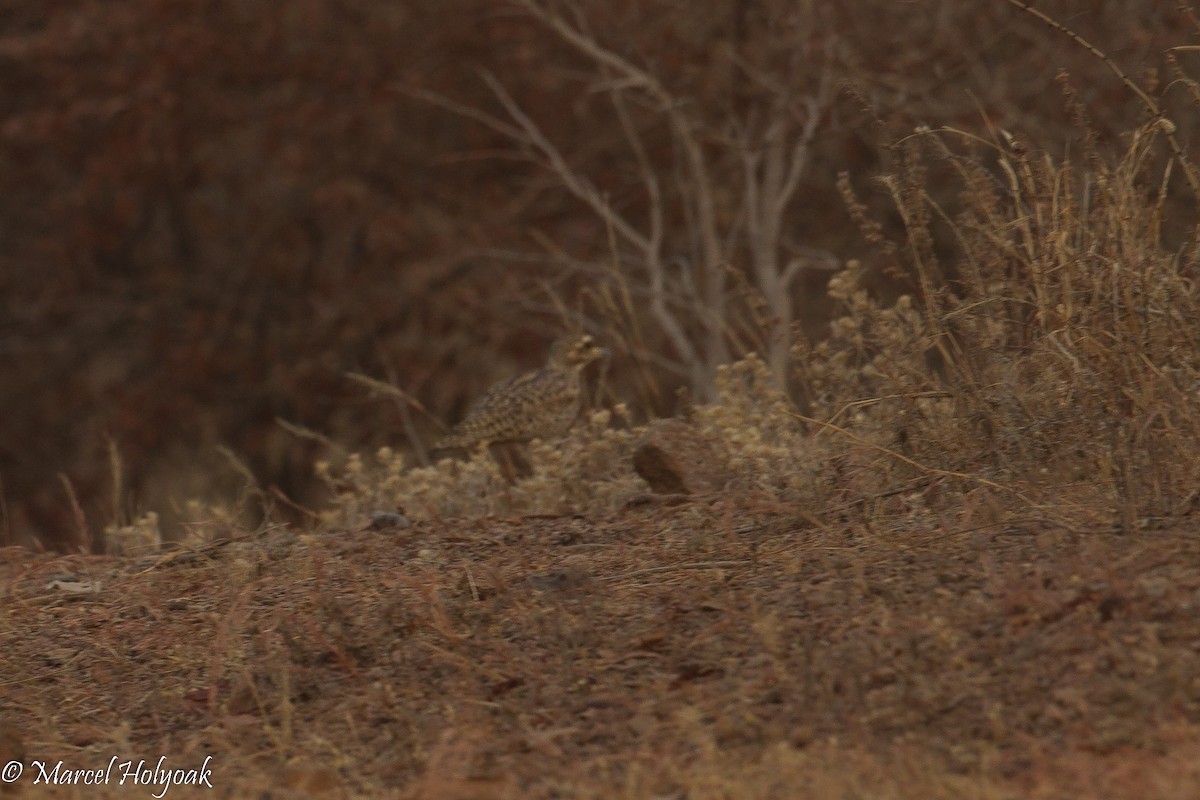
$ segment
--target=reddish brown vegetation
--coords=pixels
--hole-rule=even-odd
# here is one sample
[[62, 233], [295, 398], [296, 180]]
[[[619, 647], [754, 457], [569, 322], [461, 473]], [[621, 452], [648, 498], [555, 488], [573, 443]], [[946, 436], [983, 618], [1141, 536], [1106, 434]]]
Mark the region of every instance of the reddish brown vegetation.
[[[623, 211], [646, 201], [607, 93], [597, 92], [595, 67], [519, 8], [487, 2], [367, 3], [331, 0], [284, 4], [133, 2], [116, 5], [71, 0], [61, 3], [9, 3], [0, 51], [5, 83], [0, 159], [5, 341], [0, 357], [6, 388], [0, 401], [0, 469], [8, 510], [5, 533], [19, 541], [36, 534], [67, 548], [76, 528], [59, 473], [69, 477], [93, 532], [145, 507], [168, 511], [170, 496], [229, 496], [240, 483], [211, 449], [225, 443], [246, 460], [260, 483], [311, 501], [313, 445], [279, 429], [276, 417], [310, 426], [355, 449], [434, 433], [421, 414], [410, 420], [343, 379], [348, 369], [394, 380], [444, 421], [460, 417], [467, 397], [510, 368], [496, 363], [497, 353], [538, 352], [559, 326], [542, 280], [569, 299], [581, 275], [560, 269], [558, 247], [576, 263], [605, 260], [609, 239], [601, 220], [567, 196], [552, 174], [516, 159], [511, 140], [410, 94], [428, 90], [476, 108], [499, 111], [478, 73], [489, 69], [554, 142]], [[648, 70], [687, 105], [719, 177], [739, 174], [738, 155], [720, 137], [755, 136], [770, 119], [773, 80], [809, 92], [824, 75], [844, 91], [822, 110], [807, 170], [785, 220], [788, 241], [844, 258], [870, 252], [846, 218], [833, 178], [848, 170], [871, 206], [888, 207], [871, 180], [893, 158], [879, 144], [920, 122], [980, 130], [992, 123], [1057, 149], [1075, 136], [1053, 78], [1065, 66], [1100, 138], [1111, 140], [1145, 116], [1136, 99], [1094, 57], [1045, 25], [1001, 2], [800, 4], [735, 0], [696, 7], [666, 3], [583, 5], [579, 11], [596, 40]], [[1152, 91], [1163, 92], [1165, 51], [1195, 28], [1172, 4], [1105, 2], [1082, 14], [1062, 3], [1072, 29], [1095, 42]], [[638, 358], [668, 345], [651, 324], [618, 370], [618, 390], [665, 412], [678, 377], [636, 378]], [[823, 270], [814, 270], [794, 289], [804, 329], [820, 334]], [[670, 164], [670, 136], [661, 121], [635, 107], [650, 156]], [[125, 465], [123, 495], [113, 502], [109, 439]], [[670, 238], [688, 235], [684, 219], [666, 219]], [[1187, 98], [1167, 91], [1169, 111]]]

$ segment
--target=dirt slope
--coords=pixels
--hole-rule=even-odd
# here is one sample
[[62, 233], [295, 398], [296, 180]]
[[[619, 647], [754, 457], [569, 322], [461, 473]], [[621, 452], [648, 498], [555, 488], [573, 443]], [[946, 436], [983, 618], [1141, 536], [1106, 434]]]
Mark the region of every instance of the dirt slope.
[[13, 548], [0, 553], [0, 762], [18, 758], [27, 769], [13, 787], [24, 796], [149, 796], [152, 787], [34, 786], [35, 760], [74, 769], [104, 767], [113, 755], [195, 771], [209, 755], [213, 790], [171, 786], [167, 797], [393, 796], [418, 798], [1175, 797], [1200, 797], [1200, 540], [1191, 528], [1126, 535], [1025, 526], [975, 527], [953, 520], [880, 531], [808, 525], [801, 510], [730, 498], [710, 503], [630, 510], [612, 519], [534, 518], [424, 523], [405, 528], [300, 534], [283, 529], [202, 552], [141, 563], [96, 557], [48, 558]]

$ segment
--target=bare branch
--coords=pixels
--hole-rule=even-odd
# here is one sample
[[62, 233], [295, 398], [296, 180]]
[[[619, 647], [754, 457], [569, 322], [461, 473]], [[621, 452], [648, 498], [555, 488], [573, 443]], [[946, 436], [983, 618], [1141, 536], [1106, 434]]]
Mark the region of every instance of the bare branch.
[[501, 134], [515, 141], [527, 144], [531, 143], [522, 130], [506, 123], [501, 119], [475, 107], [458, 102], [443, 95], [427, 90], [396, 86], [394, 90], [451, 112], [459, 116], [479, 122], [488, 128]]
[[707, 330], [706, 361], [710, 368], [726, 360], [728, 355], [724, 340], [724, 323], [726, 300], [726, 285], [712, 181], [703, 151], [692, 123], [682, 111], [683, 105], [652, 75], [616, 53], [602, 46], [594, 39], [533, 0], [516, 0], [533, 16], [553, 31], [564, 41], [599, 64], [623, 77], [627, 85], [640, 89], [656, 101], [671, 123], [672, 129], [683, 150], [691, 184], [689, 193], [683, 195], [694, 203], [697, 217], [695, 227], [699, 235], [703, 258], [700, 269], [703, 280], [703, 304], [712, 317], [704, 323]]
[[696, 355], [694, 348], [678, 318], [666, 306], [665, 269], [662, 257], [662, 246], [664, 237], [663, 210], [663, 199], [659, 181], [628, 110], [623, 92], [614, 89], [610, 95], [630, 147], [634, 154], [648, 195], [650, 232], [645, 257], [645, 264], [649, 278], [649, 293], [652, 314], [687, 363], [695, 363]]
[[591, 182], [568, 164], [561, 151], [548, 139], [537, 125], [520, 107], [500, 82], [492, 74], [484, 72], [481, 76], [507, 112], [517, 123], [523, 132], [522, 138], [530, 143], [544, 158], [548, 167], [552, 170], [567, 189], [591, 208], [593, 212], [608, 222], [620, 236], [643, 252], [649, 249], [650, 241], [627, 220], [611, 208]]
[[1131, 80], [1118, 65], [1102, 51], [1076, 33], [1045, 13], [1032, 7], [1021, 0], [1006, 0], [1012, 5], [1032, 16], [1071, 39], [1105, 64], [1124, 85], [1139, 98], [1154, 119], [1164, 121], [1169, 127], [1163, 127], [1163, 131], [1172, 149], [1183, 168], [1194, 195], [1200, 198], [1200, 178], [1197, 174], [1194, 166], [1174, 135], [1175, 124], [1169, 122], [1157, 102]]
[[610, 95], [620, 123], [637, 161], [640, 173], [647, 192], [649, 203], [649, 220], [648, 255], [656, 262], [661, 262], [661, 251], [664, 233], [663, 214], [663, 201], [660, 184], [652, 166], [640, 136], [637, 132], [625, 103], [624, 95], [618, 90], [613, 90]]

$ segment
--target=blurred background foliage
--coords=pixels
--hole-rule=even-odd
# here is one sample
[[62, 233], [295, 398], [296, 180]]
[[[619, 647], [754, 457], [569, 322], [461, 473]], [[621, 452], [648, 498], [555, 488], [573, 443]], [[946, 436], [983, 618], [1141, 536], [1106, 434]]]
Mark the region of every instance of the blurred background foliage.
[[[629, 131], [668, 178], [683, 164], [667, 110], [630, 93], [625, 124], [614, 108], [621, 78], [553, 29], [554, 19], [657, 80], [708, 159], [715, 216], [731, 242], [741, 234], [746, 161], [781, 118], [812, 135], [774, 247], [804, 263], [787, 290], [794, 328], [812, 340], [825, 335], [828, 271], [852, 257], [865, 260], [881, 296], [907, 290], [905, 275], [863, 237], [836, 187], [839, 172], [894, 239], [905, 230], [878, 178], [903, 157], [895, 142], [919, 125], [951, 126], [992, 140], [998, 127], [1062, 153], [1076, 147], [1081, 130], [1064, 103], [1062, 69], [1103, 149], [1147, 115], [1106, 64], [1072, 40], [1005, 2], [857, 0], [841, 3], [770, 0], [593, 0], [536, 6], [480, 0], [295, 0], [281, 4], [241, 0], [61, 0], [52, 4], [4, 0], [0, 11], [0, 376], [0, 461], [6, 541], [81, 548], [79, 513], [93, 531], [149, 509], [166, 514], [183, 498], [232, 498], [247, 482], [216, 448], [229, 447], [262, 486], [305, 506], [322, 502], [311, 465], [337, 449], [410, 448], [459, 416], [479, 389], [515, 369], [536, 363], [568, 314], [619, 339], [608, 387], [642, 418], [671, 412], [677, 386], [704, 390], [678, 345], [636, 301], [630, 319], [612, 320], [599, 302], [607, 264], [631, 268], [606, 219], [571, 192], [538, 151], [478, 117], [514, 122], [506, 97], [557, 147], [569, 169], [629, 220], [647, 219], [652, 207]], [[1187, 144], [1194, 138], [1190, 97], [1171, 88], [1170, 48], [1193, 42], [1198, 26], [1186, 8], [1164, 0], [1052, 1], [1037, 6], [1095, 45], [1161, 102]], [[688, 181], [680, 179], [662, 205], [664, 250], [685, 265], [696, 251]], [[347, 372], [359, 372], [402, 387], [413, 403], [373, 396]], [[735, 242], [720, 266], [735, 289], [753, 265]], [[733, 355], [762, 343], [732, 332], [720, 342]], [[329, 440], [295, 435], [279, 419], [319, 432]], [[1178, 239], [1196, 222], [1165, 215]], [[625, 284], [638, 291], [644, 276], [629, 271]]]

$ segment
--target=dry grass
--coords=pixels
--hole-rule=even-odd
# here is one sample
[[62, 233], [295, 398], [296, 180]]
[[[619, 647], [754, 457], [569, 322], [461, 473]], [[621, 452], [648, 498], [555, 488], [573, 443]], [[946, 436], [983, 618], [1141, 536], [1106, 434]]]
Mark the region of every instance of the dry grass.
[[[1197, 540], [1188, 530], [1127, 537], [1098, 531], [1080, 535], [1044, 526], [980, 525], [964, 512], [927, 530], [799, 523], [801, 509], [728, 495], [716, 503], [627, 513], [608, 520], [567, 517], [426, 521], [405, 529], [301, 534], [285, 530], [148, 564], [103, 557], [48, 558], [13, 549], [4, 553], [0, 718], [25, 756], [85, 767], [112, 756], [168, 759], [189, 769], [212, 755], [215, 787], [228, 797], [270, 791], [290, 796], [740, 798], [828, 797], [1001, 798], [1062, 796], [1085, 774], [1111, 797], [1182, 797], [1200, 788], [1200, 777], [1177, 761], [1200, 744], [1195, 605], [1200, 594]], [[68, 577], [97, 591], [71, 593], [48, 581]]]
[[[1197, 473], [1192, 453], [1197, 441], [1196, 392], [1200, 353], [1187, 343], [1198, 340], [1197, 248], [1189, 241], [1170, 249], [1162, 242], [1163, 208], [1172, 173], [1156, 148], [1164, 120], [1130, 132], [1126, 151], [1110, 163], [1095, 151], [1085, 151], [1082, 165], [1030, 152], [1016, 143], [955, 151], [947, 142], [969, 139], [957, 131], [919, 132], [905, 146], [905, 171], [884, 181], [909, 227], [906, 245], [884, 243], [887, 251], [912, 270], [918, 302], [906, 297], [885, 309], [862, 288], [856, 264], [831, 282], [831, 294], [847, 311], [831, 325], [832, 337], [816, 346], [807, 375], [818, 413], [832, 414], [849, 390], [883, 399], [851, 418], [869, 438], [930, 466], [1004, 485], [1030, 505], [1062, 507], [1071, 516], [1133, 528], [1190, 512]], [[924, 160], [932, 158], [961, 192], [954, 212], [939, 205], [921, 182], [928, 169]], [[934, 254], [938, 235], [950, 238], [956, 257], [951, 265]]]

